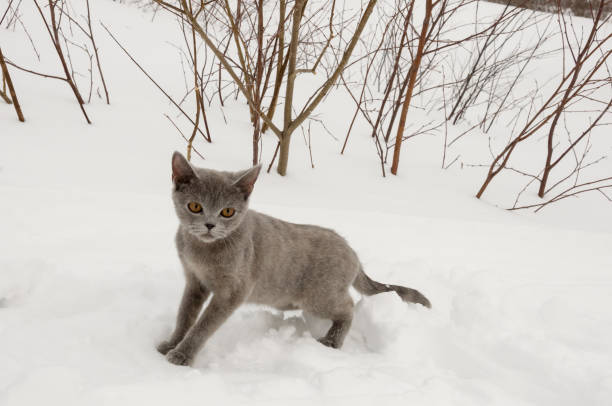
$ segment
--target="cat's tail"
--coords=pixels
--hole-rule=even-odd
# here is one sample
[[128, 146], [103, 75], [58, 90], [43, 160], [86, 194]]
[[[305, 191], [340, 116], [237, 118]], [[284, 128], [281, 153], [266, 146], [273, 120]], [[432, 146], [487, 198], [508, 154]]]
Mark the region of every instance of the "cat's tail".
[[353, 285], [357, 291], [365, 295], [369, 296], [385, 292], [395, 291], [405, 303], [417, 303], [431, 309], [431, 303], [426, 297], [417, 290], [397, 285], [383, 284], [373, 280], [365, 274], [364, 270], [360, 268], [360, 271], [353, 283]]

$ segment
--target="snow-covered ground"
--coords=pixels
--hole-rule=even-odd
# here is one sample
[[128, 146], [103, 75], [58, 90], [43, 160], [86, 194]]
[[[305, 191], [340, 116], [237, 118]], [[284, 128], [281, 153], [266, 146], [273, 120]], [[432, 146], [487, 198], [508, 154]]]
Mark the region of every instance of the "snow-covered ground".
[[[18, 124], [9, 105], [0, 106], [0, 405], [255, 404], [269, 405], [304, 404], [537, 405], [608, 405], [612, 396], [612, 212], [604, 199], [587, 196], [550, 207], [539, 214], [508, 212], [472, 197], [484, 175], [484, 169], [439, 170], [439, 155], [427, 154], [440, 145], [418, 140], [404, 146], [400, 176], [381, 179], [370, 138], [354, 133], [346, 155], [338, 155], [341, 144], [324, 133], [313, 136], [314, 171], [299, 134], [294, 139], [288, 177], [265, 173], [258, 181], [251, 202], [253, 208], [290, 221], [314, 223], [336, 229], [353, 245], [372, 278], [418, 288], [432, 300], [433, 310], [407, 305], [391, 293], [358, 300], [354, 325], [342, 350], [332, 350], [314, 341], [324, 326], [297, 313], [279, 313], [259, 307], [240, 308], [206, 345], [191, 368], [170, 365], [154, 348], [170, 333], [182, 287], [182, 275], [173, 244], [176, 221], [169, 196], [171, 153], [186, 146], [162, 114], [174, 110], [100, 29], [98, 37], [111, 94], [110, 107], [97, 98], [87, 107], [94, 125], [86, 125], [66, 84], [37, 78], [12, 70], [27, 122]], [[102, 0], [94, 3], [94, 11], [163, 85], [180, 90], [183, 80], [175, 48], [166, 42], [173, 23], [159, 16], [155, 20], [135, 7]], [[226, 125], [218, 108], [209, 111], [214, 144], [197, 143], [207, 161], [194, 157], [195, 165], [235, 170], [250, 165], [250, 125], [242, 103], [225, 107]], [[22, 32], [0, 31], [2, 51], [16, 61], [54, 71], [57, 65], [50, 47], [41, 45], [42, 62], [38, 66]], [[347, 122], [333, 118], [352, 113], [351, 107], [331, 97], [322, 107], [320, 117], [342, 140]], [[47, 40], [29, 3], [21, 8], [32, 35]], [[264, 159], [270, 160], [275, 142], [270, 135], [264, 144]]]

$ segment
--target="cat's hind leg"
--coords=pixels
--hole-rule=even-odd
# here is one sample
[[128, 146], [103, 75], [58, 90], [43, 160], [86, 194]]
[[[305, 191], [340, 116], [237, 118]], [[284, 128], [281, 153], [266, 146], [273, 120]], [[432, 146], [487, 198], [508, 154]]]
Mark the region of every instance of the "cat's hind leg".
[[348, 332], [350, 328], [352, 322], [352, 318], [347, 319], [339, 320], [334, 320], [331, 327], [325, 336], [318, 339], [319, 342], [326, 346], [337, 349], [341, 347]]
[[354, 303], [347, 291], [324, 299], [319, 298], [319, 302], [304, 309], [318, 317], [332, 320], [332, 325], [325, 336], [317, 340], [322, 344], [337, 349], [341, 347], [352, 323]]

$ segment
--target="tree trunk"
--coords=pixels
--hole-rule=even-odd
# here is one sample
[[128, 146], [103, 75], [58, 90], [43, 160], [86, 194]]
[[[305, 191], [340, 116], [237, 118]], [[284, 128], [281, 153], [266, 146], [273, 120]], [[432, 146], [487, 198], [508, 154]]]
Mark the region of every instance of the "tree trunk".
[[259, 161], [259, 141], [261, 136], [260, 129], [260, 125], [261, 121], [259, 116], [255, 116], [253, 122], [252, 150], [252, 163], [254, 167]]
[[280, 141], [279, 157], [279, 161], [277, 171], [281, 176], [285, 176], [287, 171], [288, 159], [289, 154], [290, 138], [291, 140], [290, 134], [284, 134]]

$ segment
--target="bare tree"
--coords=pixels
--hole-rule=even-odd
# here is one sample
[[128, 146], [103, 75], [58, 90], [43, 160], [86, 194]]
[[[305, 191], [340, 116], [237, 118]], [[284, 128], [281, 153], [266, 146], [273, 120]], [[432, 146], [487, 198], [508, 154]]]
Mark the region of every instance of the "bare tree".
[[418, 45], [415, 57], [409, 71], [409, 78], [406, 92], [400, 115], [400, 120], [398, 125], [398, 129], [395, 142], [391, 173], [396, 175], [398, 170], [401, 146], [402, 143], [408, 108], [410, 104], [415, 84], [418, 71], [420, 67], [424, 50], [425, 44], [427, 40], [427, 34], [433, 7], [432, 0], [426, 0], [425, 13], [418, 42]]
[[[474, 8], [477, 23], [473, 32], [466, 33], [454, 22], [454, 16], [474, 4], [473, 0], [440, 0], [426, 3], [424, 17], [415, 23], [415, 1], [389, 3], [379, 12], [377, 28], [369, 33], [363, 48], [364, 63], [360, 63], [361, 75], [351, 82], [344, 80], [345, 88], [357, 106], [340, 152], [344, 153], [357, 115], [361, 114], [371, 128], [371, 135], [378, 155], [383, 176], [389, 151], [393, 151], [392, 172], [396, 172], [403, 141], [420, 135], [435, 134], [444, 127], [447, 138], [448, 119], [454, 115], [453, 124], [472, 106], [480, 102], [488, 87], [487, 108], [481, 126], [488, 120], [492, 121], [504, 110], [514, 107], [509, 94], [520, 76], [520, 71], [508, 85], [505, 81], [515, 72], [507, 73], [521, 63], [523, 70], [531, 60], [536, 59], [538, 46], [518, 50], [512, 47], [512, 38], [518, 37], [525, 28], [536, 20], [529, 18], [524, 10], [506, 7], [497, 14], [482, 20], [478, 19], [478, 8]], [[425, 123], [412, 122], [408, 125], [407, 115], [410, 105], [415, 109], [434, 111], [446, 110], [443, 120], [431, 120]], [[464, 52], [475, 47], [477, 56], [473, 66], [465, 65], [453, 59], [454, 54]], [[443, 154], [454, 141], [445, 140]], [[445, 70], [456, 76], [453, 80], [447, 80]], [[424, 106], [420, 100], [428, 100]], [[472, 63], [468, 56], [467, 63]]]
[[[70, 88], [88, 124], [92, 124], [85, 108], [85, 98], [79, 89], [77, 76], [88, 78], [89, 89], [87, 103], [91, 100], [94, 84], [94, 62], [97, 67], [97, 71], [105, 94], [106, 102], [110, 102], [109, 94], [101, 63], [99, 51], [94, 35], [92, 25], [92, 15], [89, 0], [84, 3], [85, 9], [80, 18], [75, 18], [76, 13], [69, 0], [48, 0], [46, 6], [40, 4], [39, 0], [34, 0], [33, 4], [39, 15], [57, 56], [63, 75], [48, 74], [20, 65], [15, 61], [5, 57], [6, 64], [22, 71], [44, 78], [60, 80], [66, 83]], [[8, 7], [2, 18], [2, 22], [6, 17], [7, 25], [19, 23], [28, 38], [37, 57], [40, 61], [40, 56], [37, 47], [45, 43], [40, 41], [34, 41], [20, 18], [19, 8], [23, 2], [18, 2], [13, 6], [10, 0]], [[86, 56], [88, 63], [87, 69], [88, 75], [81, 74], [78, 69], [82, 67], [79, 59], [72, 57], [71, 50]]]
[[[156, 87], [179, 111], [183, 116], [189, 120], [194, 127], [194, 129], [200, 132], [205, 139], [207, 137], [201, 131], [196, 123], [190, 116], [181, 106], [181, 105], [170, 96], [167, 91], [162, 88], [159, 84], [136, 60], [131, 54], [118, 40], [103, 23], [102, 26], [113, 40], [128, 57], [138, 68]], [[186, 140], [192, 144], [193, 140], [189, 141], [189, 139]]]
[[[326, 80], [308, 99], [297, 115], [293, 117], [294, 103], [294, 93], [297, 76], [302, 73], [312, 73], [316, 67], [298, 68], [299, 47], [302, 22], [306, 13], [306, 0], [296, 0], [290, 14], [292, 23], [289, 32], [289, 41], [287, 51], [282, 59], [287, 65], [286, 69], [276, 69], [280, 73], [285, 85], [284, 114], [282, 127], [277, 126], [268, 115], [273, 110], [269, 109], [267, 114], [261, 107], [261, 103], [253, 97], [253, 93], [249, 88], [253, 84], [239, 75], [234, 68], [236, 66], [227, 55], [220, 50], [220, 44], [213, 41], [198, 19], [199, 10], [208, 4], [198, 2], [198, 9], [192, 8], [187, 0], [180, 0], [179, 7], [160, 0], [154, 1], [167, 10], [182, 16], [189, 22], [207, 46], [213, 53], [230, 76], [241, 93], [245, 98], [252, 112], [266, 123], [265, 124], [279, 138], [279, 161], [277, 169], [279, 174], [285, 175], [287, 170], [290, 143], [293, 132], [307, 119], [326, 96], [337, 81], [346, 66], [377, 1], [370, 0], [361, 14], [355, 29], [334, 68], [330, 70]], [[286, 6], [280, 6], [278, 10], [281, 14], [286, 11]], [[324, 54], [330, 47], [325, 46], [320, 52]], [[321, 59], [317, 57], [314, 65]]]
[[[101, 65], [101, 62], [99, 54], [99, 49], [96, 43], [91, 22], [91, 12], [89, 0], [86, 0], [86, 16], [84, 17], [85, 25], [80, 23], [69, 13], [65, 7], [60, 7], [59, 11], [87, 37], [92, 46], [98, 72], [104, 91], [106, 103], [110, 105], [110, 99], [108, 90]], [[90, 52], [87, 48], [85, 52]]]
[[[612, 51], [606, 44], [611, 42], [612, 34], [604, 32], [611, 18], [603, 13], [605, 0], [599, 0], [596, 12], [593, 16], [590, 29], [586, 38], [580, 37], [567, 21], [568, 17], [558, 8], [558, 21], [563, 43], [563, 71], [560, 79], [541, 105], [530, 113], [523, 125], [500, 152], [496, 154], [490, 165], [485, 179], [476, 196], [480, 198], [494, 178], [502, 171], [508, 167], [511, 156], [518, 146], [546, 131], [547, 148], [541, 177], [534, 175], [538, 180], [539, 185], [538, 194], [541, 198], [553, 188], [547, 188], [551, 171], [565, 158], [571, 155], [582, 141], [587, 140], [590, 133], [609, 112], [612, 104], [612, 97], [610, 91], [612, 84], [607, 63]], [[569, 139], [568, 144], [559, 151], [556, 147], [561, 119], [573, 111], [591, 112], [591, 119], [577, 137]], [[585, 103], [599, 105], [600, 109], [583, 111], [578, 106]], [[581, 172], [575, 170], [569, 175]], [[561, 185], [558, 181], [553, 187]], [[567, 175], [560, 180], [567, 180]], [[553, 156], [557, 149], [557, 157]]]
[[71, 71], [68, 66], [64, 52], [61, 45], [60, 36], [60, 22], [58, 18], [57, 6], [58, 7], [60, 16], [63, 12], [65, 4], [62, 0], [58, 1], [48, 0], [48, 6], [50, 21], [48, 21], [37, 0], [33, 1], [41, 17], [58, 56], [60, 62], [65, 76], [63, 79], [70, 87], [75, 96], [83, 114], [88, 124], [92, 124], [84, 107], [85, 103], [78, 89]]
[[[549, 177], [552, 170], [571, 151], [598, 123], [610, 109], [612, 102], [612, 96], [608, 97], [607, 104], [581, 135], [578, 137], [553, 160], [555, 134], [561, 115], [573, 104], [577, 97], [586, 97], [602, 86], [609, 90], [612, 86], [611, 77], [601, 78], [594, 77], [600, 69], [605, 70], [607, 58], [612, 54], [612, 50], [604, 51], [597, 59], [593, 67], [585, 66], [585, 62], [592, 56], [593, 49], [599, 47], [601, 43], [597, 38], [598, 32], [607, 25], [610, 18], [605, 18], [603, 13], [605, 1], [600, 0], [597, 12], [593, 19], [593, 25], [586, 41], [582, 46], [574, 31], [574, 38], [570, 38], [571, 32], [568, 26], [567, 16], [563, 13], [559, 1], [558, 10], [565, 52], [571, 52], [574, 63], [574, 68], [572, 72], [565, 76], [569, 79], [568, 83], [560, 98], [552, 114], [552, 121], [548, 130], [547, 141], [547, 152], [541, 181], [538, 193], [538, 197], [544, 197]], [[588, 71], [585, 77], [581, 78], [581, 72], [585, 67]], [[612, 38], [612, 33], [603, 39], [604, 42]]]

